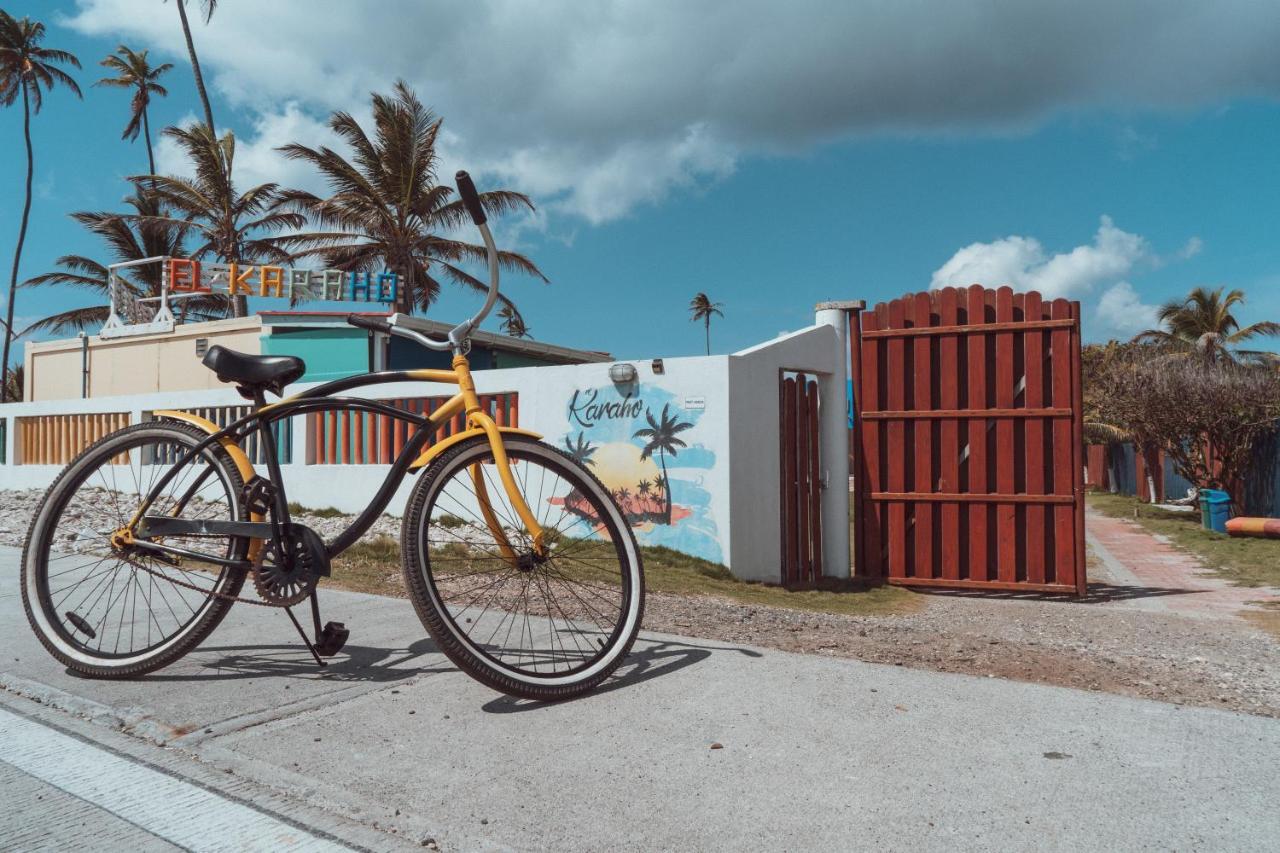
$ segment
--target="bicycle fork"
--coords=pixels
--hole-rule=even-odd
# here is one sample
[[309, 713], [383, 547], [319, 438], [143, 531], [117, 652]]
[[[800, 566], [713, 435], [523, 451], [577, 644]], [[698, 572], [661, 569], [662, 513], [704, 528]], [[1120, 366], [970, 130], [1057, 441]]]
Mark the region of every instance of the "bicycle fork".
[[[492, 451], [500, 482], [517, 515], [532, 538], [534, 555], [542, 559], [547, 553], [544, 531], [531, 510], [514, 476], [501, 434], [494, 420], [482, 410], [464, 356], [454, 358], [454, 366], [466, 404], [468, 426], [484, 430]], [[480, 463], [471, 464], [469, 471], [482, 515], [504, 559], [513, 565], [518, 565], [520, 559], [511, 545], [509, 538], [493, 509]]]

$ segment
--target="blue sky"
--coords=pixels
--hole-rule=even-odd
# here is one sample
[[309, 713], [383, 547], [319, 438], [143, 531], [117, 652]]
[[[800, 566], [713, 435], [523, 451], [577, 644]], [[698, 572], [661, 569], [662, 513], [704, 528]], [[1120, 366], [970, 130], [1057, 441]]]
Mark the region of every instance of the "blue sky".
[[[528, 253], [553, 281], [546, 287], [518, 277], [504, 281], [537, 339], [640, 358], [698, 353], [703, 333], [687, 319], [687, 302], [700, 289], [726, 305], [711, 334], [714, 351], [732, 351], [807, 324], [818, 300], [862, 298], [871, 303], [942, 283], [1010, 283], [1082, 300], [1088, 338], [1126, 337], [1149, 322], [1151, 307], [1198, 285], [1240, 287], [1249, 294], [1243, 320], [1280, 319], [1280, 75], [1271, 56], [1280, 21], [1264, 4], [1226, 3], [1204, 19], [1155, 2], [973, 5], [849, 3], [762, 4], [752, 16], [739, 4], [614, 3], [514, 5], [506, 2], [421, 4], [259, 3], [223, 0], [210, 24], [194, 25], [220, 128], [233, 128], [241, 144], [241, 185], [272, 179], [322, 191], [314, 177], [272, 153], [279, 144], [327, 142], [322, 119], [335, 107], [361, 115], [368, 93], [404, 76], [445, 117], [445, 173], [468, 166], [481, 182], [530, 192], [540, 214], [502, 224], [499, 239]], [[36, 193], [21, 278], [49, 271], [62, 253], [105, 254], [66, 214], [74, 210], [115, 208], [127, 189], [123, 176], [145, 170], [145, 148], [119, 140], [129, 105], [126, 93], [88, 86], [101, 76], [97, 61], [121, 42], [174, 62], [168, 97], [153, 105], [153, 128], [186, 120], [199, 110], [174, 8], [152, 0], [41, 0], [4, 6], [48, 23], [47, 43], [78, 54], [85, 100], [55, 91], [35, 121]], [[23, 174], [20, 110], [1, 110], [0, 255], [8, 271], [20, 212]], [[27, 320], [86, 301], [73, 291], [20, 290], [16, 313]], [[447, 292], [430, 315], [458, 319], [475, 301]], [[161, 169], [181, 169], [172, 149], [160, 145]]]

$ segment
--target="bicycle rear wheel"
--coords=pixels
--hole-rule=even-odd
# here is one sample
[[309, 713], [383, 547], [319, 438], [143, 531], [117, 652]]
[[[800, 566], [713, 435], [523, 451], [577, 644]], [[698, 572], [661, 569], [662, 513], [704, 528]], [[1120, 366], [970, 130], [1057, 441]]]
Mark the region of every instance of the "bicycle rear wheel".
[[[455, 664], [485, 684], [512, 695], [534, 699], [566, 699], [584, 693], [604, 681], [622, 661], [634, 641], [642, 619], [644, 587], [641, 557], [627, 521], [605, 487], [590, 471], [557, 449], [524, 436], [504, 437], [514, 476], [550, 547], [546, 556], [535, 555], [531, 534], [525, 529], [499, 480], [489, 443], [479, 436], [441, 454], [416, 486], [404, 518], [402, 542], [406, 582], [418, 613], [438, 645]], [[504, 553], [490, 524], [498, 523], [514, 554]], [[482, 508], [479, 494], [487, 495], [492, 523]]]
[[[166, 666], [195, 647], [218, 625], [230, 607], [245, 578], [244, 571], [199, 559], [202, 555], [243, 561], [250, 541], [246, 538], [222, 535], [167, 537], [162, 541], [192, 553], [182, 559], [112, 543], [112, 534], [127, 527], [150, 489], [188, 452], [207, 437], [190, 426], [156, 420], [125, 428], [99, 440], [71, 462], [46, 493], [32, 521], [22, 559], [22, 595], [28, 619], [41, 642], [54, 657], [73, 670], [92, 677], [132, 677]], [[240, 500], [244, 483], [236, 466], [222, 447], [214, 443], [183, 466], [146, 513], [187, 519], [248, 520]]]

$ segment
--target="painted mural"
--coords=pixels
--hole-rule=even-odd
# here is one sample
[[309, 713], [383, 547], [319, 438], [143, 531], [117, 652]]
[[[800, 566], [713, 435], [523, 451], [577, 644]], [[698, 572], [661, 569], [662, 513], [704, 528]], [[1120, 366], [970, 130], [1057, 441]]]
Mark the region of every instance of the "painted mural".
[[[702, 397], [680, 397], [657, 387], [636, 384], [618, 387], [611, 385], [575, 390], [567, 405], [568, 430], [560, 444], [569, 454], [592, 470], [619, 503], [641, 544], [666, 547], [721, 563], [722, 553], [716, 525], [711, 515], [711, 494], [704, 485], [706, 475], [716, 464], [716, 454], [697, 441], [697, 426], [706, 410]], [[574, 511], [574, 495], [569, 495], [567, 509]]]

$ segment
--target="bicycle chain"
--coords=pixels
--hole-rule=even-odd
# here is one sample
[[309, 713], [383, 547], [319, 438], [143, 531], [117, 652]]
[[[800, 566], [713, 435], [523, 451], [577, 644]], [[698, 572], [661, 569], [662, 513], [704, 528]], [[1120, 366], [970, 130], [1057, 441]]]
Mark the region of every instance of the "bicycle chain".
[[[224, 600], [272, 608], [279, 608], [284, 606], [260, 600], [251, 599], [200, 587], [185, 581], [177, 580], [150, 567], [134, 561], [125, 556], [121, 555], [120, 559], [132, 566], [171, 583], [175, 585], [185, 587], [204, 594]], [[254, 562], [252, 571], [257, 572], [262, 565], [265, 548], [262, 548]]]

